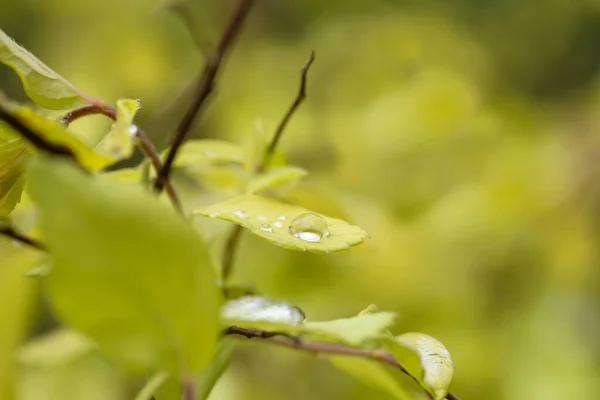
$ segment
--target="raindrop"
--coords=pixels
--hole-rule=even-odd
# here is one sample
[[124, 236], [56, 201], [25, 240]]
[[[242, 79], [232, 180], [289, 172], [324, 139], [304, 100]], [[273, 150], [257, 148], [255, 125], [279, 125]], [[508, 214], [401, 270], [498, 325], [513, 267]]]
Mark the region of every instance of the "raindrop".
[[282, 228], [283, 226], [284, 225], [280, 222], [278, 221], [274, 223], [273, 226], [277, 228]]
[[326, 221], [319, 215], [311, 213], [306, 213], [298, 216], [294, 219], [292, 221], [289, 228], [290, 234], [304, 241], [311, 242], [318, 242], [330, 235], [329, 234], [328, 227]]
[[267, 217], [263, 215], [260, 215], [256, 217], [258, 220], [263, 221], [267, 221], [268, 219]]
[[233, 212], [234, 215], [240, 218], [244, 218], [246, 217], [246, 213], [244, 211], [240, 210], [237, 210]]
[[128, 132], [130, 136], [135, 136], [137, 134], [138, 130], [137, 126], [135, 125], [130, 125], [128, 129]]
[[279, 215], [277, 218], [277, 219], [282, 221], [285, 220], [286, 220], [286, 216], [284, 215]]
[[267, 224], [262, 224], [259, 229], [264, 232], [272, 233], [272, 229], [271, 225]]

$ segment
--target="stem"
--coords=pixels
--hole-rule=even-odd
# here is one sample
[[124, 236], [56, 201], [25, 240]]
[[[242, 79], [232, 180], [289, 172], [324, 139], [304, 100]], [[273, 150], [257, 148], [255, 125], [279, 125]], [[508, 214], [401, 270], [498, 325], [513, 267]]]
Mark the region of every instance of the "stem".
[[[264, 340], [265, 342], [290, 348], [300, 350], [314, 354], [330, 354], [352, 356], [372, 360], [392, 367], [398, 369], [418, 382], [418, 380], [407, 372], [397, 360], [387, 351], [380, 349], [373, 350], [348, 347], [341, 344], [312, 342], [305, 341], [301, 338], [275, 332], [270, 332], [254, 329], [241, 328], [236, 326], [230, 326], [224, 330], [224, 335], [232, 335], [243, 336], [249, 339], [255, 338]], [[446, 397], [447, 400], [461, 400], [450, 392]]]
[[158, 174], [154, 187], [158, 193], [162, 190], [170, 174], [171, 168], [177, 152], [181, 146], [194, 120], [202, 109], [207, 99], [213, 90], [215, 79], [222, 61], [235, 38], [238, 35], [255, 0], [238, 0], [237, 4], [216, 46], [207, 58], [205, 66], [200, 78], [195, 99], [190, 106], [176, 130], [172, 144], [166, 160], [162, 169]]
[[301, 70], [301, 78], [299, 90], [297, 95], [287, 112], [281, 120], [269, 145], [265, 153], [262, 161], [257, 170], [260, 174], [268, 165], [287, 125], [293, 115], [306, 98], [306, 84], [308, 71], [315, 59], [315, 53], [312, 51], [309, 60]]
[[17, 131], [22, 136], [37, 148], [52, 154], [63, 156], [67, 156], [75, 160], [75, 157], [71, 150], [66, 147], [48, 141], [24, 124], [18, 119], [5, 110], [4, 108], [0, 107], [0, 119]]
[[239, 241], [240, 241], [243, 231], [243, 227], [240, 225], [236, 225], [231, 232], [229, 236], [225, 245], [223, 254], [221, 276], [222, 282], [226, 282], [232, 272]]
[[18, 241], [31, 247], [42, 251], [46, 251], [46, 246], [40, 242], [34, 239], [28, 237], [18, 232], [12, 227], [8, 226], [4, 227], [0, 227], [0, 235], [3, 235]]
[[182, 400], [194, 400], [195, 398], [195, 385], [193, 381], [188, 381], [183, 382], [182, 395]]
[[[105, 105], [102, 107], [94, 105], [90, 105], [79, 108], [72, 111], [67, 114], [60, 119], [61, 123], [68, 127], [70, 123], [82, 117], [100, 114], [104, 115], [116, 122], [117, 114], [115, 108], [109, 105]], [[137, 146], [143, 154], [149, 158], [157, 174], [160, 172], [163, 166], [160, 156], [155, 147], [144, 131], [136, 125], [134, 125], [136, 129], [135, 135], [138, 140]], [[171, 182], [167, 180], [166, 187], [167, 194], [173, 206], [180, 214], [184, 214], [182, 205]]]

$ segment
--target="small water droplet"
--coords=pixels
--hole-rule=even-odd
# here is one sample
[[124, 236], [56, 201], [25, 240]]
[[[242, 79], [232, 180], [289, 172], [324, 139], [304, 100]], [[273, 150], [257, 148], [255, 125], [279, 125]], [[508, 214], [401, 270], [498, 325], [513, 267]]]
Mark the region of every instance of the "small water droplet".
[[260, 215], [256, 217], [258, 220], [263, 221], [267, 221], [268, 219], [267, 217], [263, 215]]
[[278, 221], [274, 223], [273, 226], [277, 228], [282, 228], [283, 226], [284, 225], [280, 222]]
[[137, 126], [135, 125], [130, 125], [128, 129], [128, 132], [130, 136], [135, 136], [137, 134], [138, 130]]
[[282, 221], [285, 220], [286, 220], [286, 216], [284, 215], [279, 215], [277, 218]]
[[267, 224], [262, 224], [259, 229], [264, 232], [272, 233], [272, 229], [271, 225]]
[[240, 210], [236, 210], [232, 213], [236, 216], [240, 218], [244, 218], [246, 217], [246, 213], [244, 211]]
[[138, 104], [137, 109], [136, 107], [136, 112], [140, 110], [141, 109], [143, 105], [142, 106], [142, 101], [139, 99], [135, 99], [135, 100]]
[[302, 240], [309, 242], [318, 242], [320, 241], [329, 235], [328, 227], [326, 221], [319, 215], [311, 213], [305, 213], [294, 218], [290, 224], [289, 230], [292, 235]]
[[209, 217], [212, 218], [216, 218], [220, 216], [221, 214], [220, 212], [216, 211], [212, 211], [209, 213]]

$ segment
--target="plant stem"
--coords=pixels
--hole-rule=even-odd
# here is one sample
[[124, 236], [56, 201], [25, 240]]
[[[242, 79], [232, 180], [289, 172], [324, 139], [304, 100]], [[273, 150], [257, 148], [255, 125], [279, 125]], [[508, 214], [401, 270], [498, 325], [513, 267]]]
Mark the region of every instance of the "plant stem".
[[[71, 111], [60, 119], [61, 123], [68, 127], [70, 123], [82, 117], [100, 114], [104, 115], [116, 122], [117, 114], [115, 108], [109, 105], [99, 106], [93, 105], [89, 105]], [[144, 131], [135, 124], [135, 135], [138, 140], [137, 146], [140, 150], [151, 162], [157, 174], [160, 172], [163, 166], [160, 156], [155, 147]], [[184, 214], [182, 205], [172, 183], [168, 179], [166, 182], [166, 190], [172, 204], [176, 211], [183, 215]]]
[[257, 172], [262, 172], [268, 165], [287, 125], [291, 118], [306, 98], [306, 84], [308, 71], [315, 59], [315, 53], [312, 51], [309, 60], [301, 70], [301, 77], [299, 90], [297, 95], [287, 112], [281, 120], [269, 145], [265, 152], [261, 164], [257, 167]]
[[26, 236], [16, 231], [13, 227], [9, 226], [0, 227], [0, 235], [3, 235], [18, 241], [31, 247], [42, 251], [46, 251], [46, 246], [40, 242], [36, 240]]
[[222, 282], [226, 282], [232, 272], [239, 241], [240, 241], [243, 231], [243, 227], [240, 225], [235, 225], [228, 238], [224, 248], [223, 255], [222, 263], [221, 276]]
[[[251, 339], [255, 338], [264, 340], [265, 342], [286, 347], [300, 350], [314, 354], [330, 354], [352, 356], [372, 360], [390, 366], [399, 370], [406, 374], [418, 382], [418, 380], [407, 372], [405, 368], [387, 351], [380, 349], [375, 350], [354, 348], [334, 343], [328, 343], [312, 342], [306, 341], [301, 338], [275, 332], [270, 332], [254, 329], [241, 328], [236, 326], [230, 326], [224, 330], [224, 335], [233, 335], [242, 336]], [[461, 399], [450, 393], [446, 397], [447, 400], [459, 400]]]
[[207, 57], [206, 63], [198, 84], [197, 93], [193, 101], [176, 130], [170, 150], [162, 169], [158, 174], [154, 187], [156, 191], [160, 192], [163, 188], [170, 174], [171, 168], [177, 152], [182, 144], [192, 124], [196, 117], [202, 109], [207, 99], [213, 90], [216, 77], [223, 59], [234, 40], [240, 31], [255, 0], [238, 0], [237, 4], [216, 46], [213, 50]]

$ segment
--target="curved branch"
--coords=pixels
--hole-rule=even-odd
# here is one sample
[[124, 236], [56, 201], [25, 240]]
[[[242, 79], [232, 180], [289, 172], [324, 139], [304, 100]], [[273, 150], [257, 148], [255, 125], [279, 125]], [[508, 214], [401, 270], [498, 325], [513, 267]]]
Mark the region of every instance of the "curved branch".
[[2, 226], [0, 229], [0, 234], [17, 241], [27, 245], [35, 249], [43, 251], [47, 251], [45, 245], [38, 241], [34, 239], [24, 235], [16, 231], [13, 227], [9, 226]]
[[[115, 108], [109, 105], [105, 105], [102, 107], [94, 105], [89, 105], [73, 110], [61, 118], [60, 122], [67, 126], [74, 121], [85, 116], [101, 114], [106, 116], [116, 122], [117, 114]], [[151, 162], [157, 174], [162, 170], [163, 165], [160, 156], [155, 147], [144, 131], [135, 124], [135, 135], [138, 140], [137, 146], [140, 150]], [[173, 206], [180, 214], [184, 214], [182, 205], [176, 192], [171, 182], [167, 180], [166, 188], [167, 193]]]
[[213, 90], [214, 86], [214, 82], [223, 59], [241, 29], [252, 6], [256, 0], [238, 0], [237, 4], [216, 46], [207, 58], [205, 66], [200, 78], [195, 99], [190, 106], [176, 130], [171, 147], [162, 169], [158, 174], [154, 187], [160, 193], [169, 177], [174, 160], [177, 152], [181, 146], [193, 122], [203, 107], [207, 99]]
[[[367, 359], [381, 363], [390, 366], [399, 370], [418, 382], [418, 380], [414, 377], [387, 351], [380, 349], [375, 350], [354, 348], [334, 343], [309, 342], [302, 339], [302, 338], [274, 332], [269, 332], [256, 329], [250, 329], [234, 326], [230, 326], [224, 330], [223, 335], [233, 335], [242, 336], [251, 339], [255, 338], [264, 340], [265, 342], [290, 348], [296, 349], [315, 354], [327, 354], [344, 355]], [[461, 399], [450, 393], [446, 397], [447, 400], [459, 400]]]

